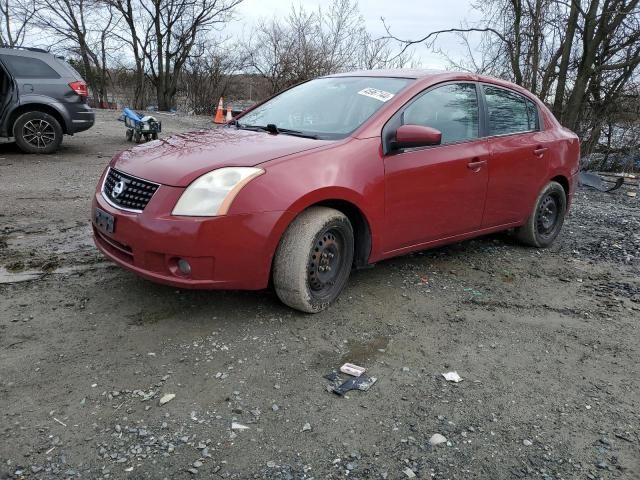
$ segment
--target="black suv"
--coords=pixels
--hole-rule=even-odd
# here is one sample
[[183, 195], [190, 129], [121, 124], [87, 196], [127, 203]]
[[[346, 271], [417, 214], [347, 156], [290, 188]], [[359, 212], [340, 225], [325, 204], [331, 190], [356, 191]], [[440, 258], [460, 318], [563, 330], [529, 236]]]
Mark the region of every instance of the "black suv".
[[50, 54], [43, 50], [31, 49], [0, 48], [0, 137], [13, 137], [21, 150], [28, 153], [52, 153], [61, 145], [63, 133], [71, 135], [89, 129], [94, 123], [94, 113], [87, 103], [88, 90], [86, 84], [78, 72], [64, 60]]

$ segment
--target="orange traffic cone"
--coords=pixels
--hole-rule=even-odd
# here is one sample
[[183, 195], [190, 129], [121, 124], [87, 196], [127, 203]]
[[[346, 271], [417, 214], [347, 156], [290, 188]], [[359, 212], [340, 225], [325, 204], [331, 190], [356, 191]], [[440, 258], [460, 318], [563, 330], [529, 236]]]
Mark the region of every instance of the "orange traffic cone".
[[219, 101], [219, 102], [214, 119], [214, 123], [219, 124], [221, 124], [225, 123], [224, 115], [223, 110], [223, 97], [221, 97]]
[[231, 108], [228, 104], [226, 111], [226, 122], [229, 122], [233, 120], [232, 111], [231, 112]]

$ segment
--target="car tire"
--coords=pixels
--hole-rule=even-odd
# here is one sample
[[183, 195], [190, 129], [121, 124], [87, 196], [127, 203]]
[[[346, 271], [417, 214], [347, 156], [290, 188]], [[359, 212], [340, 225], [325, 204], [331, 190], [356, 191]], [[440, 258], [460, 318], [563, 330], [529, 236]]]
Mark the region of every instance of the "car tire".
[[59, 122], [51, 115], [47, 113], [38, 111], [30, 111], [19, 116], [15, 122], [13, 128], [13, 133], [16, 143], [21, 150], [26, 153], [47, 154], [55, 152], [59, 147], [62, 142], [63, 132]]
[[565, 190], [559, 183], [552, 181], [545, 186], [540, 193], [535, 203], [534, 208], [526, 224], [516, 230], [516, 238], [521, 242], [527, 245], [539, 248], [545, 248], [550, 246], [559, 234], [563, 224], [566, 213], [567, 200]]
[[284, 304], [307, 313], [317, 313], [327, 308], [338, 296], [347, 282], [353, 262], [354, 252], [354, 237], [352, 225], [346, 216], [337, 210], [325, 207], [311, 207], [300, 214], [289, 226], [278, 245], [273, 264], [273, 282], [277, 295]]

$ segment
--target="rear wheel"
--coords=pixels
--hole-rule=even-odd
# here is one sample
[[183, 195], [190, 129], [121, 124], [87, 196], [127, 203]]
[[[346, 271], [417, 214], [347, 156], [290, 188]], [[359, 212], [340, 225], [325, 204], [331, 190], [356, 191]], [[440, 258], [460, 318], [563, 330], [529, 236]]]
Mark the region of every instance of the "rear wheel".
[[551, 245], [561, 230], [566, 212], [566, 193], [563, 187], [558, 183], [554, 181], [548, 183], [538, 196], [532, 213], [526, 224], [516, 230], [516, 237], [524, 244], [540, 248], [545, 248]]
[[21, 150], [27, 153], [39, 153], [48, 154], [56, 151], [62, 142], [63, 131], [59, 123], [52, 115], [38, 111], [32, 111], [25, 113], [18, 117], [14, 124], [13, 131], [16, 143]]
[[309, 313], [316, 313], [325, 309], [335, 300], [347, 282], [352, 266], [354, 254], [354, 236], [351, 224], [346, 216], [337, 210], [325, 207], [312, 207], [299, 215], [291, 224], [283, 236], [275, 254], [273, 277], [276, 293], [282, 302], [291, 307]]

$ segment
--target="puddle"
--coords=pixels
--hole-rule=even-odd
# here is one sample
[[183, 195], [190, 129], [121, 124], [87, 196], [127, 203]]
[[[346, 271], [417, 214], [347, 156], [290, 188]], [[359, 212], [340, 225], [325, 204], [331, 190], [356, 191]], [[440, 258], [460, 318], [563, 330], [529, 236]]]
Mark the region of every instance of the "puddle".
[[87, 264], [57, 268], [51, 271], [33, 270], [24, 270], [16, 272], [8, 270], [4, 267], [0, 267], [0, 284], [9, 284], [25, 282], [37, 280], [47, 275], [70, 274], [104, 268], [112, 266], [111, 262], [101, 262], [99, 263]]
[[386, 350], [389, 343], [389, 337], [379, 336], [367, 341], [349, 341], [348, 345], [349, 351], [343, 355], [340, 361], [343, 363], [349, 362], [359, 365], [368, 364], [372, 360], [383, 353], [379, 350]]

